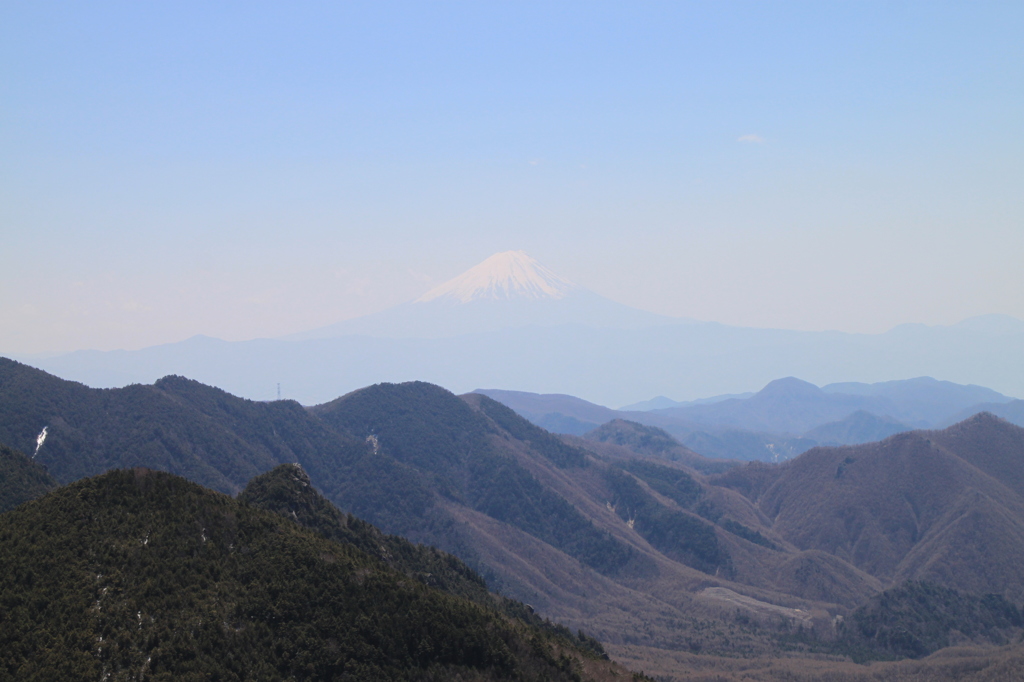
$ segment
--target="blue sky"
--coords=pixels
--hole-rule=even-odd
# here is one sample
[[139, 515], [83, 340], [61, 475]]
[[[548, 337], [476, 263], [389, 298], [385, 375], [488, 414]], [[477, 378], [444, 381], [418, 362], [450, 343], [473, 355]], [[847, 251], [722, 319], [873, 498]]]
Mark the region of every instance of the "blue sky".
[[24, 3], [0, 5], [0, 293], [0, 353], [141, 347], [202, 333], [229, 339], [284, 335], [407, 301], [497, 251], [521, 248], [565, 276], [620, 302], [661, 313], [754, 326], [877, 332], [906, 321], [945, 325], [976, 314], [1001, 313], [1024, 318], [1024, 6], [1020, 3], [610, 3], [434, 2], [398, 3]]

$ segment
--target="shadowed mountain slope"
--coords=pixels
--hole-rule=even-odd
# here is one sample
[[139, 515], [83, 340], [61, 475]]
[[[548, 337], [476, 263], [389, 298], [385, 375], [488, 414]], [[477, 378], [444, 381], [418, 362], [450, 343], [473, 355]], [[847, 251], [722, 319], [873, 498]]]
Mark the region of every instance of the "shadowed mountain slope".
[[250, 478], [281, 463], [299, 462], [328, 490], [336, 475], [334, 462], [349, 458], [350, 450], [364, 446], [330, 430], [294, 401], [263, 403], [241, 399], [215, 388], [180, 377], [166, 377], [152, 385], [134, 385], [121, 389], [94, 389], [55, 377], [25, 365], [0, 358], [0, 441], [22, 450], [34, 448], [37, 436], [45, 426], [48, 433], [34, 460], [47, 467], [57, 482], [66, 483], [111, 469], [138, 465], [169, 471], [221, 492], [237, 493]]
[[57, 483], [44, 468], [21, 453], [0, 444], [0, 514], [30, 500], [40, 497], [56, 487]]
[[329, 541], [289, 520], [165, 473], [137, 469], [117, 471], [70, 485], [0, 517], [0, 598], [5, 608], [0, 624], [0, 671], [9, 679], [272, 679], [377, 680], [489, 679], [578, 680], [586, 656], [571, 644], [472, 603], [421, 585], [350, 545]]
[[[597, 528], [571, 504], [543, 484], [494, 438], [504, 431], [487, 413], [492, 413], [509, 428], [536, 442], [526, 446], [558, 468], [584, 466], [584, 453], [530, 424], [502, 405], [483, 397], [479, 411], [441, 387], [419, 382], [396, 385], [380, 384], [357, 391], [312, 410], [326, 423], [339, 431], [374, 442], [376, 453], [365, 457], [377, 460], [392, 459], [415, 483], [422, 508], [378, 520], [382, 527], [392, 532], [415, 536], [418, 531], [434, 543], [451, 542], [447, 529], [425, 526], [421, 519], [443, 514], [441, 500], [449, 500], [513, 526], [565, 552], [601, 573], [614, 574], [626, 566], [634, 552]], [[393, 489], [375, 491], [355, 490], [338, 498], [342, 505], [376, 523], [384, 501], [394, 497]]]

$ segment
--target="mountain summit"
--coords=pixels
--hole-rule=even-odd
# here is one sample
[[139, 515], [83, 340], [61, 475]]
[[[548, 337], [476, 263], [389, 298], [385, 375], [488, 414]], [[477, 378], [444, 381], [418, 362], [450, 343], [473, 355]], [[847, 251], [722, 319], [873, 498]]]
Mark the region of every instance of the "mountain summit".
[[[616, 303], [562, 277], [522, 251], [508, 251], [495, 254], [456, 277], [430, 290], [417, 299], [373, 314], [287, 337], [287, 340], [323, 339], [359, 335], [381, 338], [412, 338], [435, 339], [516, 329], [580, 325], [594, 329], [639, 329], [683, 322]], [[419, 376], [421, 371], [398, 375], [408, 379]]]
[[465, 303], [482, 300], [545, 299], [562, 299], [580, 287], [561, 277], [522, 251], [508, 251], [495, 254], [469, 270], [429, 291], [415, 302], [446, 301]]

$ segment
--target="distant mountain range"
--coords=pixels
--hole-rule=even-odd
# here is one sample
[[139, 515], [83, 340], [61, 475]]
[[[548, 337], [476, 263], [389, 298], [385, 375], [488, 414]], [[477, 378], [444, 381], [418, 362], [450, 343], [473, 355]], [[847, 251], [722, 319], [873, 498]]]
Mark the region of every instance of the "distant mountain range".
[[153, 382], [166, 375], [184, 375], [252, 399], [273, 399], [279, 383], [284, 395], [306, 404], [322, 403], [340, 394], [378, 381], [426, 380], [462, 393], [484, 385], [542, 393], [570, 393], [603, 405], [633, 404], [634, 409], [676, 407], [680, 404], [634, 405], [648, 396], [740, 396], [781, 376], [799, 376], [820, 385], [853, 380], [872, 382], [900, 377], [931, 376], [959, 383], [985, 385], [1009, 395], [1024, 395], [1024, 322], [1006, 316], [984, 316], [949, 326], [902, 325], [879, 335], [744, 328], [662, 316], [616, 303], [574, 284], [519, 251], [495, 255], [416, 300], [374, 314], [282, 338], [230, 342], [204, 337], [132, 351], [80, 351], [55, 357], [22, 357], [23, 361], [64, 378], [104, 387]]
[[693, 405], [714, 403], [734, 398], [741, 399], [750, 397], [755, 394], [751, 392], [734, 394], [726, 394], [687, 401], [676, 401], [663, 396], [657, 396], [649, 400], [642, 401], [618, 408], [621, 411], [647, 411], [677, 407], [683, 407]]
[[571, 396], [482, 389], [477, 391], [506, 404], [541, 427], [560, 433], [583, 435], [614, 419], [625, 420], [662, 428], [690, 449], [712, 458], [776, 461], [788, 459], [818, 445], [845, 445], [875, 441], [910, 429], [944, 426], [982, 411], [1005, 415], [1007, 419], [1024, 427], [1024, 414], [1016, 407], [1019, 402], [984, 387], [959, 385], [926, 377], [875, 384], [852, 383], [832, 384], [821, 388], [792, 377], [773, 381], [758, 392], [745, 397], [724, 397], [641, 411], [612, 410]]
[[[371, 385], [309, 409], [290, 401], [259, 404], [178, 376], [124, 389], [90, 389], [8, 360], [0, 360], [0, 442], [35, 455], [28, 464], [65, 484], [123, 466], [167, 470], [259, 504], [318, 532], [332, 534], [407, 576], [418, 572], [373, 532], [302, 494], [304, 478], [288, 477], [296, 461], [327, 500], [388, 532], [453, 553], [502, 593], [571, 628], [597, 635], [612, 655], [627, 658], [639, 650], [753, 656], [820, 654], [866, 659], [925, 655], [951, 642], [1002, 644], [1017, 640], [1022, 622], [1017, 606], [1024, 598], [1024, 429], [985, 413], [942, 430], [901, 432], [878, 443], [814, 449], [780, 466], [754, 462], [739, 466], [702, 457], [654, 426], [611, 420], [586, 437], [556, 437], [485, 394], [456, 395], [424, 382]], [[48, 557], [71, 538], [62, 527], [90, 512], [113, 520], [118, 542], [103, 544], [103, 523], [73, 541], [135, 549], [158, 518], [173, 536], [195, 545], [210, 530], [226, 534], [232, 517], [243, 528], [268, 522], [211, 494], [156, 476], [153, 490], [166, 490], [171, 497], [136, 495], [131, 471], [56, 493], [0, 516], [18, 537], [44, 526], [57, 534], [42, 544]], [[789, 409], [814, 396], [820, 419], [831, 416], [819, 405], [851, 406], [850, 393], [829, 393], [788, 380], [775, 383], [755, 406], [725, 413], [764, 420], [772, 403]], [[302, 564], [332, 551], [289, 529], [273, 542]], [[456, 564], [439, 571], [438, 584], [468, 598], [485, 598]], [[138, 515], [82, 506], [123, 497]], [[35, 555], [14, 553], [13, 576], [24, 576]], [[197, 509], [205, 521], [197, 526], [184, 510]], [[251, 480], [274, 469], [278, 478]]]
[[1024, 426], [1024, 400], [1012, 400], [1008, 402], [999, 402], [983, 403], [961, 411], [944, 420], [940, 425], [947, 426], [962, 420], [976, 411], [987, 411], [1015, 424]]

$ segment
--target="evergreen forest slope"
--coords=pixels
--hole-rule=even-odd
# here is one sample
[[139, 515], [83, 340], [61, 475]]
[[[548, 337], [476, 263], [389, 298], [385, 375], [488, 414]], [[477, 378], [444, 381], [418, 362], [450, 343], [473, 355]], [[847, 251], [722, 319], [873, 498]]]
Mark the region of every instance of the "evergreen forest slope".
[[138, 468], [116, 471], [74, 483], [0, 516], [0, 672], [8, 679], [181, 679], [540, 680], [581, 680], [586, 667], [612, 668], [565, 640], [479, 605], [423, 585], [350, 544], [331, 541], [284, 517], [161, 472]]
[[462, 561], [433, 547], [415, 544], [399, 536], [385, 534], [371, 524], [353, 515], [341, 511], [316, 491], [305, 471], [299, 465], [282, 465], [251, 480], [237, 499], [241, 502], [284, 516], [330, 540], [353, 546], [398, 571], [438, 589], [483, 604], [491, 604], [492, 595], [487, 589], [485, 581]]

